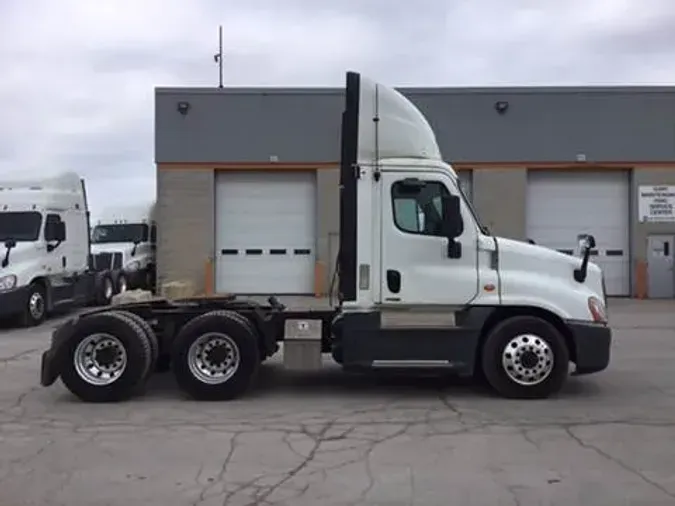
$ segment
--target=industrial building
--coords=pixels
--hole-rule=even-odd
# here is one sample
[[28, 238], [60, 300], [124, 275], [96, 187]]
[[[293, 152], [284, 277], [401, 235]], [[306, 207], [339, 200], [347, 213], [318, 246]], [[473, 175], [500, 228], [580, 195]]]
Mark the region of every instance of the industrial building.
[[[429, 118], [444, 156], [458, 171], [465, 191], [492, 234], [532, 241], [568, 253], [575, 253], [580, 233], [593, 233], [598, 243], [591, 259], [603, 267], [610, 296], [675, 297], [675, 279], [672, 266], [675, 215], [675, 87], [597, 87], [525, 88], [452, 88], [400, 89]], [[327, 294], [338, 248], [338, 163], [343, 90], [328, 88], [224, 88], [157, 88], [155, 95], [155, 156], [158, 186], [158, 281], [189, 280], [204, 292], [230, 293]]]

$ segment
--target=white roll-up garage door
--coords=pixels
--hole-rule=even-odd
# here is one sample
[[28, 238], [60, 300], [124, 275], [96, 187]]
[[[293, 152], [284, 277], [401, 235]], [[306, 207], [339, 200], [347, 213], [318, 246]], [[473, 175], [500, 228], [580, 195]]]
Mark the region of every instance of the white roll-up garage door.
[[590, 259], [599, 265], [605, 273], [607, 290], [610, 295], [630, 295], [629, 202], [629, 175], [623, 171], [588, 172], [584, 171], [554, 171], [532, 170], [528, 175], [527, 210], [527, 235], [537, 243], [567, 253], [574, 254], [578, 252], [578, 235], [584, 233], [594, 234], [597, 244]]
[[457, 173], [460, 186], [466, 195], [469, 200], [472, 201], [472, 170], [459, 170]]
[[313, 171], [293, 172], [286, 171], [244, 172], [222, 171], [216, 175], [216, 215], [215, 219], [216, 247], [216, 290], [220, 293], [259, 294], [310, 294], [314, 292], [316, 229], [316, 175]]

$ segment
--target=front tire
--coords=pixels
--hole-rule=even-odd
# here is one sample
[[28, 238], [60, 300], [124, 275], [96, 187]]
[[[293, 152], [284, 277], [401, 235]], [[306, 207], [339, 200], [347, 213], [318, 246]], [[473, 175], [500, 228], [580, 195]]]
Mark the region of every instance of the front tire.
[[490, 332], [483, 346], [481, 360], [483, 373], [490, 386], [503, 397], [522, 399], [540, 399], [549, 397], [559, 392], [568, 377], [569, 365], [569, 352], [564, 337], [552, 324], [540, 318], [529, 316], [516, 316], [500, 322]]
[[231, 311], [212, 311], [196, 318], [186, 324], [179, 332], [174, 342], [171, 360], [172, 368], [179, 387], [191, 397], [198, 400], [230, 400], [243, 394], [253, 382], [257, 374], [260, 362], [257, 338], [250, 325], [243, 321], [241, 316]]
[[61, 369], [61, 378], [68, 390], [84, 402], [116, 402], [128, 399], [144, 384], [151, 363], [152, 351], [143, 329], [133, 320], [120, 313], [113, 311], [85, 316], [76, 326], [70, 339], [67, 344]]
[[27, 327], [31, 327], [39, 325], [45, 320], [47, 315], [46, 292], [44, 286], [38, 283], [32, 283], [29, 288], [28, 295], [25, 304], [26, 304], [21, 318], [23, 326]]

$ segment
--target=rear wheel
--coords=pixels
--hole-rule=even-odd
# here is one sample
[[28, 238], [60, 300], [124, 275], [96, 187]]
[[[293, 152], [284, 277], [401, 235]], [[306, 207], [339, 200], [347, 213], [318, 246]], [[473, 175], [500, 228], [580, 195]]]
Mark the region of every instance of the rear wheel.
[[96, 281], [96, 303], [101, 306], [106, 306], [111, 304], [113, 296], [115, 293], [115, 286], [112, 278], [109, 273], [100, 273]]
[[214, 311], [193, 319], [182, 328], [176, 337], [173, 347], [171, 361], [173, 371], [180, 388], [193, 398], [201, 400], [228, 400], [237, 397], [246, 391], [253, 381], [257, 373], [260, 361], [257, 337], [251, 325], [238, 314], [230, 311]]
[[129, 399], [145, 381], [151, 362], [152, 352], [144, 331], [135, 321], [118, 312], [106, 312], [84, 317], [76, 326], [66, 348], [61, 373], [62, 381], [72, 393], [84, 402], [115, 402]]
[[525, 399], [546, 398], [557, 393], [562, 387], [568, 375], [569, 367], [569, 352], [564, 338], [552, 324], [537, 317], [525, 316], [517, 316], [501, 322], [489, 333], [483, 347], [481, 360], [483, 373], [488, 383], [501, 395], [508, 398], [521, 398]]
[[135, 322], [143, 331], [150, 345], [151, 353], [151, 362], [146, 376], [149, 377], [156, 369], [159, 356], [159, 343], [156, 334], [148, 322], [138, 315], [128, 311], [115, 311], [116, 314], [119, 314]]
[[116, 289], [116, 293], [119, 294], [125, 293], [128, 289], [128, 282], [126, 277], [124, 274], [120, 274], [117, 278]]

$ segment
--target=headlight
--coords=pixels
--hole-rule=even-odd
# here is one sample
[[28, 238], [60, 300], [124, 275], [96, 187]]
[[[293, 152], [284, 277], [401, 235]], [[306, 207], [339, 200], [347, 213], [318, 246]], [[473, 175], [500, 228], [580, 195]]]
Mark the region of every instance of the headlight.
[[127, 270], [130, 271], [137, 271], [140, 267], [140, 262], [138, 261], [131, 261], [127, 266]]
[[8, 276], [0, 277], [0, 291], [5, 291], [13, 289], [16, 285], [17, 281], [17, 277], [14, 275], [6, 275]]
[[596, 297], [588, 297], [588, 307], [594, 322], [601, 323], [607, 323], [607, 316], [605, 307], [602, 301]]

